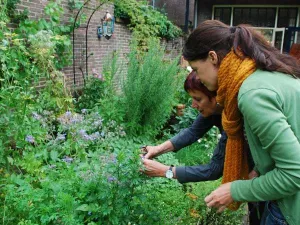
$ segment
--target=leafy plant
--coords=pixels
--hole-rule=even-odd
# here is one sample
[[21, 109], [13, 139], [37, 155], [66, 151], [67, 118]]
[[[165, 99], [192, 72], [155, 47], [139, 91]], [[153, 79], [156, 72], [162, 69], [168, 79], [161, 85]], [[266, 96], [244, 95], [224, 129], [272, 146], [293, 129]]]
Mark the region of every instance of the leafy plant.
[[184, 84], [185, 80], [188, 75], [188, 71], [186, 69], [180, 68], [176, 79], [177, 81], [177, 85], [176, 90], [177, 90], [175, 94], [174, 101], [174, 105], [179, 104], [185, 104], [186, 106], [191, 105], [191, 98], [188, 93], [184, 90]]
[[206, 225], [212, 225], [210, 224], [218, 225], [243, 224], [242, 219], [246, 212], [244, 205], [240, 206], [239, 210], [235, 211], [230, 211], [227, 209], [221, 214], [216, 212], [216, 210], [207, 207], [203, 199], [219, 186], [221, 184], [220, 179], [216, 181], [212, 181], [186, 184], [185, 187], [187, 196], [192, 200], [191, 205], [190, 215], [196, 219], [197, 219], [197, 224]]
[[178, 123], [171, 126], [176, 134], [180, 132], [181, 130], [186, 128], [192, 125], [192, 124], [197, 117], [199, 113], [198, 111], [190, 106], [191, 99], [189, 99], [188, 103], [184, 110], [184, 114], [181, 116], [177, 116]]
[[194, 165], [205, 164], [209, 163], [210, 160], [213, 154], [213, 152], [218, 142], [219, 132], [217, 127], [214, 127], [200, 139], [196, 142], [191, 145], [186, 147], [182, 150], [176, 153], [176, 157], [180, 162], [185, 164], [188, 165]]
[[[163, 61], [163, 53], [156, 44], [146, 54], [136, 54], [137, 50], [133, 50], [129, 60], [128, 79], [124, 81], [124, 98], [120, 95], [115, 95], [113, 75], [117, 73], [119, 63], [113, 58], [104, 68], [103, 73], [105, 80], [101, 90], [101, 99], [94, 98], [96, 107], [91, 109], [79, 108], [74, 113], [73, 100], [64, 84], [63, 74], [58, 70], [68, 62], [69, 38], [65, 35], [70, 31], [69, 27], [61, 24], [62, 9], [59, 2], [49, 2], [46, 8], [47, 20], [34, 21], [27, 19], [21, 21], [13, 31], [8, 29], [9, 18], [7, 14], [6, 0], [3, 0], [4, 5], [0, 9], [0, 177], [0, 222], [9, 225], [59, 225], [65, 224], [74, 225], [83, 224], [87, 225], [106, 224], [160, 224], [164, 220], [166, 225], [177, 224], [195, 224], [199, 219], [194, 215], [208, 213], [209, 220], [224, 225], [226, 220], [218, 218], [208, 212], [202, 200], [194, 202], [186, 188], [175, 181], [162, 178], [148, 178], [139, 172], [142, 166], [139, 148], [141, 144], [150, 142], [146, 134], [154, 134], [168, 117], [174, 101], [174, 93], [176, 88], [177, 70], [176, 62]], [[178, 161], [173, 154], [167, 154], [157, 158], [161, 163], [179, 165]], [[134, 135], [128, 136], [119, 122], [127, 122], [127, 129]], [[36, 88], [40, 81], [46, 81], [45, 88]], [[203, 189], [200, 185], [199, 189], [188, 190], [196, 195]], [[208, 139], [205, 143], [209, 145], [212, 140]], [[159, 106], [151, 107], [159, 102]], [[138, 108], [138, 114], [134, 114]]]
[[163, 37], [168, 39], [172, 39], [177, 37], [181, 35], [182, 31], [177, 26], [173, 25], [171, 21], [168, 20], [167, 16], [149, 6], [147, 1], [125, 0], [115, 0], [115, 11], [114, 13], [116, 17], [125, 18], [129, 18], [130, 21], [129, 28], [133, 31], [133, 35], [136, 39], [140, 48], [145, 49], [149, 46], [151, 39], [156, 38]]
[[19, 2], [20, 4], [20, 0], [6, 0], [6, 7], [7, 13], [10, 18], [12, 22], [17, 24], [18, 23], [21, 21], [23, 21], [28, 18], [28, 10], [26, 9], [22, 12], [18, 12], [18, 10], [16, 10], [16, 6]]
[[155, 135], [167, 120], [171, 112], [173, 100], [175, 92], [175, 79], [177, 72], [177, 61], [176, 59], [170, 62], [165, 61], [163, 57], [163, 51], [158, 44], [152, 42], [148, 51], [142, 56], [138, 55], [136, 45], [133, 45], [129, 58], [129, 62], [127, 76], [124, 82], [124, 108], [126, 113], [125, 120], [129, 133], [134, 135], [141, 134], [146, 134]]
[[85, 84], [82, 90], [82, 94], [80, 95], [76, 104], [78, 110], [84, 109], [91, 109], [98, 105], [104, 105], [100, 102], [108, 101], [115, 96], [114, 78], [119, 70], [121, 62], [119, 62], [118, 53], [114, 53], [108, 56], [105, 60], [102, 73], [99, 73], [96, 68], [92, 69], [93, 74], [85, 78]]

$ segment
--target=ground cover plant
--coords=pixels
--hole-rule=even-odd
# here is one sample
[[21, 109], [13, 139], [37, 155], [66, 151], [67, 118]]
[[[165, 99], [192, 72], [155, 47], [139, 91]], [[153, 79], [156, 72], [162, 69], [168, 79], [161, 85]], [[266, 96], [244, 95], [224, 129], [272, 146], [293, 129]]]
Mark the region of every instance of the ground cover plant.
[[[129, 104], [133, 105], [139, 103], [130, 102], [125, 93], [136, 90], [125, 90], [129, 85], [124, 84], [124, 91], [118, 94], [113, 88], [113, 78], [116, 71], [116, 61], [112, 60], [102, 71], [103, 77], [90, 77], [84, 90], [81, 100], [73, 98], [69, 89], [65, 85], [64, 75], [59, 70], [68, 63], [70, 39], [67, 33], [68, 27], [59, 23], [63, 11], [58, 2], [49, 2], [45, 9], [50, 20], [33, 21], [20, 16], [15, 30], [8, 29], [7, 25], [10, 21], [5, 7], [0, 7], [0, 165], [0, 223], [8, 225], [52, 225], [145, 224], [237, 224], [241, 216], [241, 211], [233, 215], [225, 214], [221, 217], [206, 208], [203, 201], [204, 196], [215, 187], [216, 183], [181, 185], [175, 181], [162, 178], [151, 179], [139, 173], [142, 166], [139, 150], [142, 145], [162, 141], [153, 139], [171, 112], [172, 102], [170, 97], [160, 110], [165, 112], [156, 111], [156, 116], [160, 117], [158, 122], [147, 113], [148, 107], [141, 111], [141, 119], [133, 120], [125, 106]], [[141, 63], [141, 68], [130, 67], [128, 72], [132, 71], [135, 76], [151, 75], [150, 66], [159, 61], [160, 69], [167, 75], [175, 77], [178, 67], [174, 64], [151, 56], [162, 53], [154, 46], [149, 49], [148, 54], [136, 56], [134, 48], [131, 54], [132, 62]], [[184, 158], [170, 153], [156, 159], [166, 164], [184, 164]], [[150, 93], [161, 87], [161, 83], [148, 76], [147, 83], [153, 82]], [[176, 96], [176, 89], [170, 84], [168, 93], [172, 96]], [[162, 101], [159, 95], [152, 94], [152, 102]], [[215, 139], [215, 132], [205, 143], [210, 145]], [[44, 88], [36, 88], [41, 80], [47, 81]], [[100, 95], [88, 95], [97, 87]], [[150, 122], [142, 122], [146, 114]], [[207, 147], [199, 144], [199, 148]], [[147, 96], [142, 96], [146, 101]]]

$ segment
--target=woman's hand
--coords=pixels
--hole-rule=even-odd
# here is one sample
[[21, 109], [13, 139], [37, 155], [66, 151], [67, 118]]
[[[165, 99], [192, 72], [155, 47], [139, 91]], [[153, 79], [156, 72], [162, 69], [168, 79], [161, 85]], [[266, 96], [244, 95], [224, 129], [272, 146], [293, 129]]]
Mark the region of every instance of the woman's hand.
[[152, 177], [165, 177], [165, 174], [169, 167], [159, 162], [152, 160], [150, 160], [145, 158], [141, 161], [143, 161], [144, 169], [141, 171], [145, 174]]
[[248, 176], [250, 180], [251, 179], [252, 179], [259, 176], [259, 174], [254, 170], [252, 170], [249, 174]]
[[222, 185], [205, 198], [205, 201], [208, 207], [212, 207], [218, 209], [217, 213], [218, 212], [221, 212], [225, 210], [225, 209], [229, 204], [233, 202], [230, 191], [231, 183], [233, 182], [230, 182]]
[[151, 159], [159, 155], [160, 151], [161, 151], [159, 146], [146, 146], [141, 148], [142, 154], [144, 154], [144, 158], [147, 159]]
[[160, 155], [174, 150], [174, 147], [170, 140], [168, 140], [163, 143], [159, 145], [153, 146], [145, 146], [141, 148], [141, 152], [144, 156], [144, 158], [149, 159], [151, 159]]

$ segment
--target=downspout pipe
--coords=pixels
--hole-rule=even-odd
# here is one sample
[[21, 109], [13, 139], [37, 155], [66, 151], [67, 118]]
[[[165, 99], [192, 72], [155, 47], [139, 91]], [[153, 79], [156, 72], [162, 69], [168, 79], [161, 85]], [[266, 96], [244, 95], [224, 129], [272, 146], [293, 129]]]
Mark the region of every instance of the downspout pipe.
[[196, 29], [198, 25], [198, 0], [195, 0], [194, 3], [194, 29]]
[[190, 1], [188, 0], [186, 0], [186, 4], [185, 19], [184, 32], [188, 33], [188, 29], [189, 17], [189, 5]]

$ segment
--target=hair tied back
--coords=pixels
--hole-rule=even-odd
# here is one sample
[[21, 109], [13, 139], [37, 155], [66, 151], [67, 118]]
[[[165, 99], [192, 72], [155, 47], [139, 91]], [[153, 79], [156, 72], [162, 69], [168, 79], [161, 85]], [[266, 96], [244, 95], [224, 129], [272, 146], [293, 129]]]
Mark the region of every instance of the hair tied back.
[[231, 28], [230, 26], [230, 31], [231, 33], [235, 33], [236, 29], [235, 25], [234, 27], [233, 25]]

